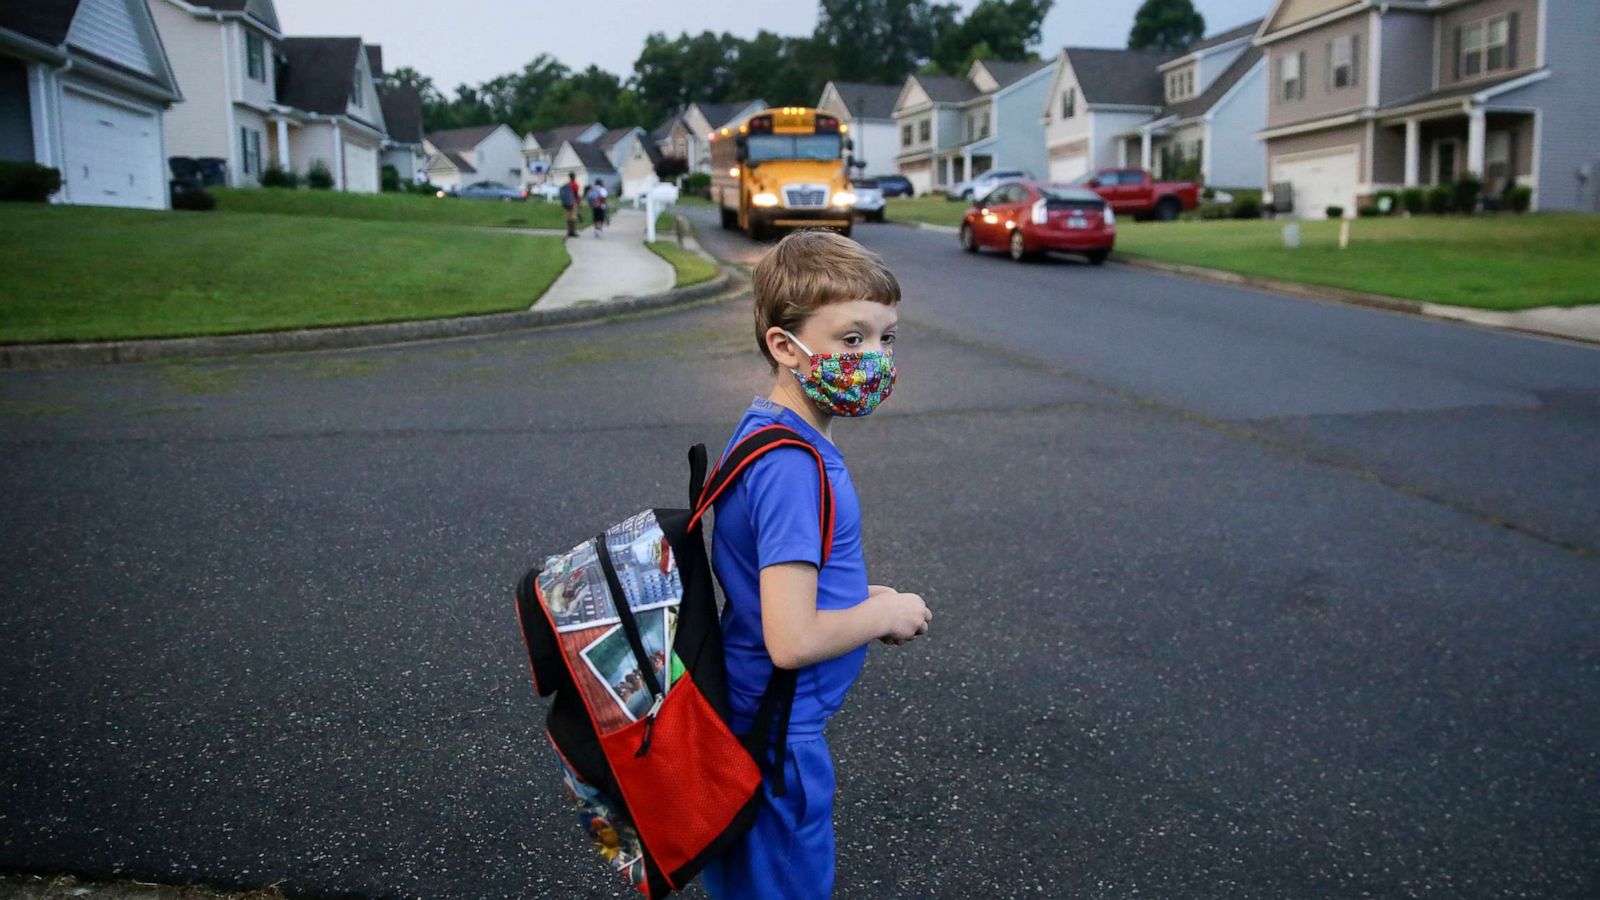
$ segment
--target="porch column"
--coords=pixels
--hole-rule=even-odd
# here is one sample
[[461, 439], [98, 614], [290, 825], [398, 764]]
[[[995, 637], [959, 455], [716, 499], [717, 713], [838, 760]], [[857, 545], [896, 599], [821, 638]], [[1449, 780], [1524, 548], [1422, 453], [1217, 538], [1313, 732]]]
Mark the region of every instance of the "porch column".
[[288, 134], [287, 121], [281, 117], [275, 120], [276, 130], [279, 167], [287, 172], [290, 168], [290, 161], [288, 149]]
[[1404, 187], [1417, 187], [1420, 183], [1420, 121], [1415, 118], [1408, 118], [1405, 123]]
[[1151, 163], [1152, 141], [1151, 132], [1147, 129], [1142, 129], [1140, 133], [1141, 147], [1141, 167], [1147, 171], [1151, 170]]
[[334, 143], [334, 156], [335, 156], [333, 173], [335, 182], [334, 189], [340, 191], [346, 190], [342, 129], [337, 121], [332, 122]]
[[1486, 120], [1484, 110], [1480, 107], [1474, 107], [1469, 112], [1467, 163], [1467, 171], [1480, 179], [1484, 177], [1484, 169], [1486, 134]]
[[965, 180], [970, 181], [973, 177], [972, 173], [971, 156], [970, 148], [962, 150], [962, 178], [959, 180]]

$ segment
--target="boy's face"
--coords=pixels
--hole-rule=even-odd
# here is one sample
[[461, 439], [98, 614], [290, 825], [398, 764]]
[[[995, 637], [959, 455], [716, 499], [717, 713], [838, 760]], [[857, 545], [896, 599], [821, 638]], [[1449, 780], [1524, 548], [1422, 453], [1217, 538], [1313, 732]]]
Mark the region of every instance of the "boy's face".
[[[805, 347], [818, 354], [851, 353], [893, 349], [898, 323], [897, 307], [868, 300], [853, 300], [825, 305], [816, 309], [795, 333]], [[767, 334], [768, 346], [780, 366], [805, 371], [809, 368], [809, 355], [786, 336], [780, 328], [773, 327]]]

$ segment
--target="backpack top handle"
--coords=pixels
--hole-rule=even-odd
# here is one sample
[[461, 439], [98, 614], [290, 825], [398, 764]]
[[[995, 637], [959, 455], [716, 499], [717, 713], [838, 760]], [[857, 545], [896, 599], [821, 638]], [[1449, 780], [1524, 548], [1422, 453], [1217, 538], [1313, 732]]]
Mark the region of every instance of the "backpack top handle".
[[[738, 443], [717, 466], [701, 489], [687, 528], [692, 530], [718, 497], [732, 485], [745, 468], [767, 452], [787, 446], [794, 446], [808, 451], [817, 462], [820, 484], [820, 527], [822, 538], [820, 565], [825, 565], [831, 554], [834, 526], [834, 498], [824, 462], [818, 450], [793, 429], [775, 424], [755, 430]], [[691, 488], [694, 484], [695, 456], [691, 448]]]

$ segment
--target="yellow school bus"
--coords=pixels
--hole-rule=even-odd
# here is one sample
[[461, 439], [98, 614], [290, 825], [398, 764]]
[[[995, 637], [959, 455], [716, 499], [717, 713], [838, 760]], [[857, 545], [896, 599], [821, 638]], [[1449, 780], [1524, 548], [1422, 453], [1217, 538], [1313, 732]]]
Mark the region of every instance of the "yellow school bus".
[[751, 237], [761, 241], [780, 229], [803, 227], [832, 228], [847, 236], [852, 230], [855, 199], [847, 173], [848, 128], [835, 117], [808, 107], [766, 108], [738, 126], [718, 129], [710, 134], [710, 155], [712, 167], [711, 198], [720, 208], [723, 228], [745, 230]]

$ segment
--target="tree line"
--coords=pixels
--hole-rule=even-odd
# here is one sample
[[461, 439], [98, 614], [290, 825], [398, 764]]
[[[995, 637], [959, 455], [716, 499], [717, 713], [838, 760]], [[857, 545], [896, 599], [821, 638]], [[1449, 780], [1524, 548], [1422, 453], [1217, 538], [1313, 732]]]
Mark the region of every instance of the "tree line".
[[[1055, 0], [982, 0], [965, 16], [958, 5], [917, 0], [821, 0], [816, 30], [809, 36], [783, 36], [762, 30], [751, 38], [709, 31], [670, 38], [661, 31], [648, 35], [628, 78], [591, 65], [578, 71], [543, 53], [516, 71], [473, 85], [461, 84], [447, 97], [429, 77], [407, 66], [387, 74], [391, 82], [415, 88], [422, 96], [424, 126], [427, 131], [504, 122], [521, 134], [578, 122], [655, 125], [693, 101], [743, 100], [759, 97], [774, 105], [811, 105], [829, 79], [898, 85], [911, 73], [962, 75], [975, 59], [1035, 60], [1043, 21]], [[1130, 36], [1130, 46], [1183, 46], [1198, 36], [1205, 26], [1189, 0], [1145, 0]]]

